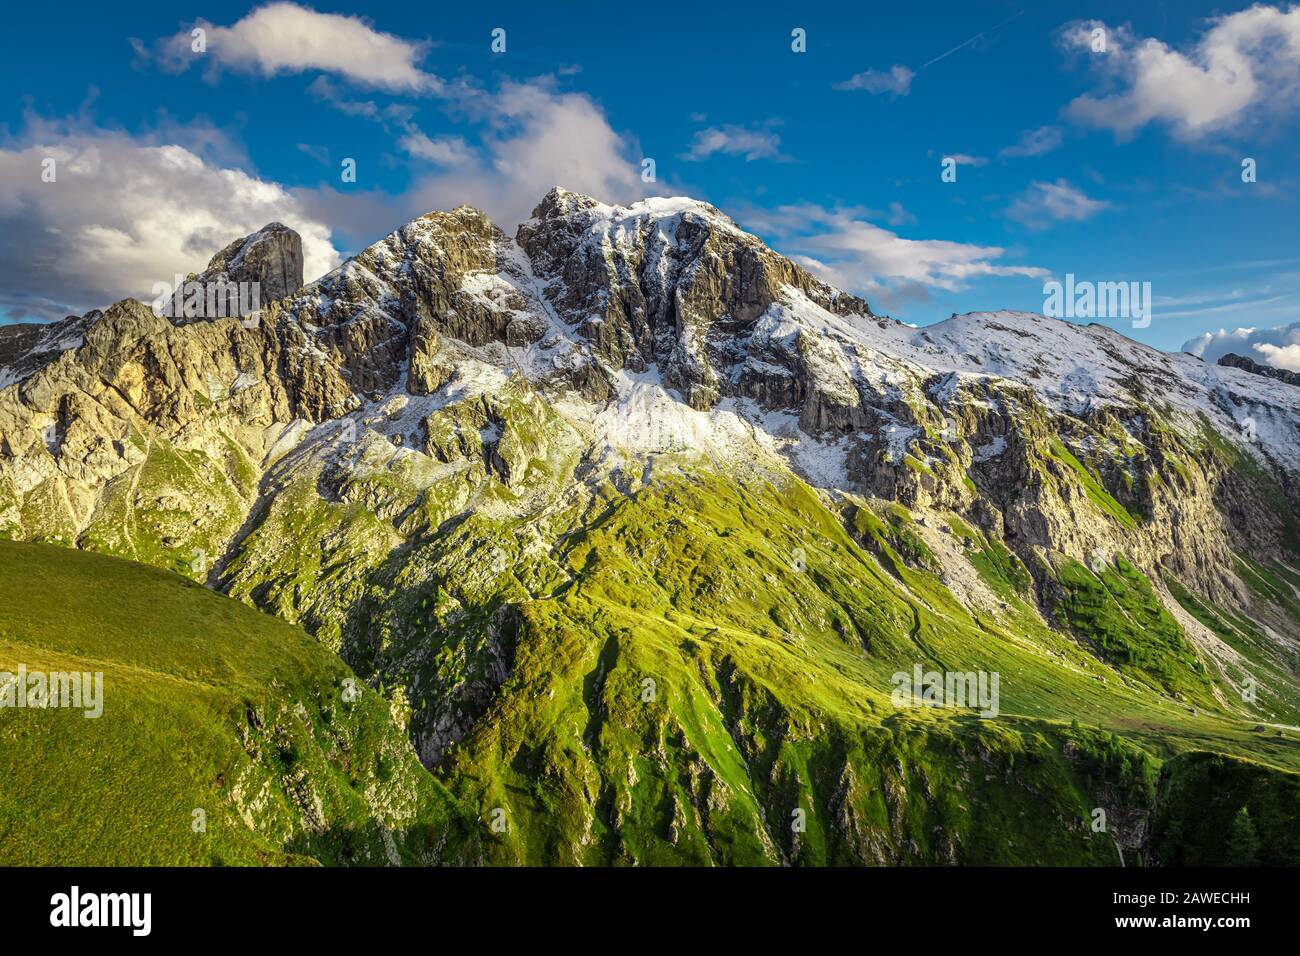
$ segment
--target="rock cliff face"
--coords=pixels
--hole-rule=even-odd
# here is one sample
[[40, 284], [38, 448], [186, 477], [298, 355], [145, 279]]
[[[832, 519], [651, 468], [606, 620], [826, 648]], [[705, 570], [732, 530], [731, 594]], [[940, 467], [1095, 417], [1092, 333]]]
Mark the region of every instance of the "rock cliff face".
[[303, 255], [301, 238], [297, 233], [280, 223], [270, 223], [254, 234], [234, 241], [214, 256], [201, 279], [224, 275], [229, 282], [257, 282], [261, 287], [264, 301], [274, 301], [296, 292], [303, 284]]
[[1224, 366], [1238, 368], [1255, 374], [1277, 379], [1291, 385], [1300, 386], [1300, 373], [1284, 369], [1263, 365], [1249, 358], [1230, 353], [1221, 357], [1217, 364]]
[[262, 304], [278, 300], [298, 290], [303, 284], [303, 258], [301, 236], [281, 223], [270, 223], [257, 232], [233, 241], [215, 255], [203, 272], [186, 276], [182, 289], [173, 289], [171, 297], [157, 305], [157, 311], [177, 321], [247, 315], [259, 310]]
[[[1219, 721], [1296, 721], [1300, 389], [1284, 381], [1147, 348], [1110, 330], [1020, 313], [972, 313], [920, 330], [873, 314], [865, 301], [826, 285], [702, 202], [659, 198], [620, 208], [555, 188], [511, 237], [470, 206], [415, 219], [318, 281], [301, 288], [301, 242], [277, 223], [222, 250], [196, 282], [260, 282], [261, 309], [227, 319], [167, 318], [132, 300], [45, 328], [6, 330], [0, 349], [0, 534], [109, 552], [175, 569], [304, 626], [387, 694], [423, 760], [470, 799], [506, 806], [516, 786], [555, 790], [507, 808], [550, 836], [507, 840], [503, 857], [530, 860], [544, 850], [571, 860], [714, 858], [734, 828], [758, 834], [747, 851], [767, 860], [980, 858], [960, 812], [920, 811], [909, 794], [952, 779], [998, 776], [1009, 788], [1044, 786], [1005, 764], [1008, 743], [931, 728], [936, 765], [909, 764], [907, 743], [863, 742], [896, 669], [1003, 669], [1004, 710], [1025, 717], [1157, 722], [1176, 735], [1193, 707]], [[808, 797], [834, 823], [819, 845], [777, 825]], [[572, 814], [544, 825], [540, 807], [553, 797]], [[869, 808], [882, 787], [890, 794], [887, 820]], [[810, 778], [814, 756], [835, 780]]]

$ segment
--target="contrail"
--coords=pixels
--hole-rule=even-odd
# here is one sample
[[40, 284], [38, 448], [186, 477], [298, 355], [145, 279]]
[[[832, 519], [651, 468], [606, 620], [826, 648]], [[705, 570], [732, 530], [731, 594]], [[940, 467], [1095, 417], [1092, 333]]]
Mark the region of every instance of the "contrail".
[[965, 41], [937, 57], [930, 60], [917, 69], [917, 73], [942, 60], [968, 46], [975, 41], [984, 37], [989, 33], [997, 30], [1021, 16], [1027, 11], [1023, 9], [996, 25], [971, 37]]

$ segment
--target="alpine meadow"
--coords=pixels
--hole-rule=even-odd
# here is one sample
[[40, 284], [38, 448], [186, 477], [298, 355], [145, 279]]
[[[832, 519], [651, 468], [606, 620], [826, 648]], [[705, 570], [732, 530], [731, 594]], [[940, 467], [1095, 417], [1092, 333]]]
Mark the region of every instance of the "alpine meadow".
[[[397, 8], [323, 10], [279, 0], [190, 11], [144, 7], [95, 28], [113, 36], [52, 85], [52, 13], [30, 10], [0, 123], [0, 776], [0, 864], [11, 867], [1272, 867], [1300, 865], [1300, 391], [1294, 106], [1300, 98], [1300, 7], [1159, 5], [1161, 16], [1102, 3], [1106, 16], [995, 2], [877, 17], [845, 8], [678, 11], [672, 28], [608, 9], [464, 11], [411, 20]], [[1042, 88], [1012, 91], [1020, 49]], [[64, 904], [109, 889], [64, 879]]]

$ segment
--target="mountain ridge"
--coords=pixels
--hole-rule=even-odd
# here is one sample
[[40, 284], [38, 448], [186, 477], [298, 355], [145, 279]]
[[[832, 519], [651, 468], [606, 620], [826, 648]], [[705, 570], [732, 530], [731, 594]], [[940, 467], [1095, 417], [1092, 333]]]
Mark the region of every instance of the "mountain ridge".
[[[465, 802], [526, 822], [488, 848], [494, 860], [1018, 860], [977, 835], [993, 821], [905, 796], [969, 777], [972, 753], [1024, 753], [1055, 768], [1072, 733], [1055, 723], [1077, 715], [1161, 761], [1202, 746], [1294, 767], [1300, 562], [1295, 509], [1300, 411], [1291, 385], [1142, 346], [1103, 326], [1082, 327], [1020, 312], [973, 313], [917, 330], [872, 312], [866, 301], [825, 284], [704, 203], [675, 198], [615, 207], [556, 188], [511, 238], [470, 206], [413, 219], [323, 277], [245, 316], [176, 324], [129, 299], [83, 320], [75, 346], [21, 358], [0, 393], [0, 534], [99, 550], [170, 568], [304, 627], [385, 694], [424, 763]], [[1002, 670], [1006, 741], [978, 721], [889, 713], [889, 675], [921, 663], [944, 670]], [[1051, 781], [1050, 814], [1063, 821], [1079, 810], [1078, 771], [1068, 759]], [[797, 801], [819, 818], [819, 840], [793, 838], [776, 823]], [[1065, 831], [1018, 836], [1048, 842], [1059, 860], [1088, 854]], [[647, 676], [666, 697], [636, 704]], [[881, 753], [896, 754], [903, 770], [891, 777]], [[938, 844], [915, 828], [941, 828]]]

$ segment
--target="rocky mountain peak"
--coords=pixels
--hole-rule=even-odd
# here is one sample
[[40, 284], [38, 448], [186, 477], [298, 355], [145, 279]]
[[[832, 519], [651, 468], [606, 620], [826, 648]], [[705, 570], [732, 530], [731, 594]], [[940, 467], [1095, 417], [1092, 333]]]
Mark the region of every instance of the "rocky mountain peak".
[[593, 197], [569, 191], [561, 186], [557, 185], [549, 190], [532, 212], [532, 218], [540, 220], [567, 216], [579, 211], [592, 209], [602, 204]]
[[[660, 808], [644, 832], [683, 834], [670, 853], [701, 847], [701, 863], [749, 840], [713, 840], [712, 833], [760, 834], [753, 859], [789, 863], [803, 851], [784, 840], [787, 786], [811, 765], [828, 768], [811, 821], [832, 821], [846, 861], [886, 864], [923, 858], [906, 833], [947, 833], [924, 860], [950, 863], [970, 853], [960, 838], [984, 782], [1007, 789], [1035, 756], [1022, 807], [1047, 813], [1018, 843], [1037, 855], [1041, 833], [1083, 836], [1093, 777], [1093, 736], [1064, 718], [1113, 706], [1117, 727], [1167, 727], [1185, 743], [1277, 758], [1284, 743], [1246, 727], [1296, 727], [1300, 572], [1300, 402], [1296, 388], [1240, 360], [1215, 365], [1138, 344], [1115, 330], [1011, 311], [968, 313], [918, 329], [874, 314], [864, 300], [820, 280], [707, 204], [677, 196], [615, 206], [556, 187], [512, 236], [470, 205], [411, 220], [304, 288], [299, 238], [277, 222], [226, 246], [195, 279], [262, 284], [257, 314], [168, 320], [134, 299], [47, 326], [0, 329], [0, 538], [51, 542], [171, 569], [303, 626], [384, 694], [423, 761], [478, 807], [552, 788], [522, 819], [581, 822], [544, 840], [574, 856], [607, 844], [627, 863], [672, 859], [635, 848], [641, 807]], [[995, 726], [972, 714], [925, 718], [926, 736], [954, 728], [940, 771], [900, 776], [916, 747], [874, 748], [911, 720], [892, 716], [890, 674], [934, 661], [1002, 675], [1005, 707]], [[891, 799], [891, 824], [878, 828], [879, 793], [930, 794], [936, 779], [969, 788], [950, 822], [897, 816], [945, 807], [944, 801]], [[1077, 751], [1088, 769], [1047, 789], [1042, 768], [1067, 774]], [[657, 705], [639, 691], [650, 674], [661, 676]], [[787, 768], [752, 755], [798, 753]]]
[[257, 282], [261, 284], [263, 301], [272, 301], [289, 295], [301, 288], [304, 282], [302, 240], [296, 231], [278, 222], [271, 222], [254, 233], [233, 241], [215, 255], [209, 263], [206, 274], [222, 273], [233, 282]]
[[159, 312], [177, 321], [245, 315], [258, 311], [264, 304], [284, 298], [302, 287], [304, 279], [302, 241], [297, 232], [279, 222], [272, 222], [253, 233], [234, 240], [213, 256], [205, 270], [187, 275], [184, 289], [158, 304]]

